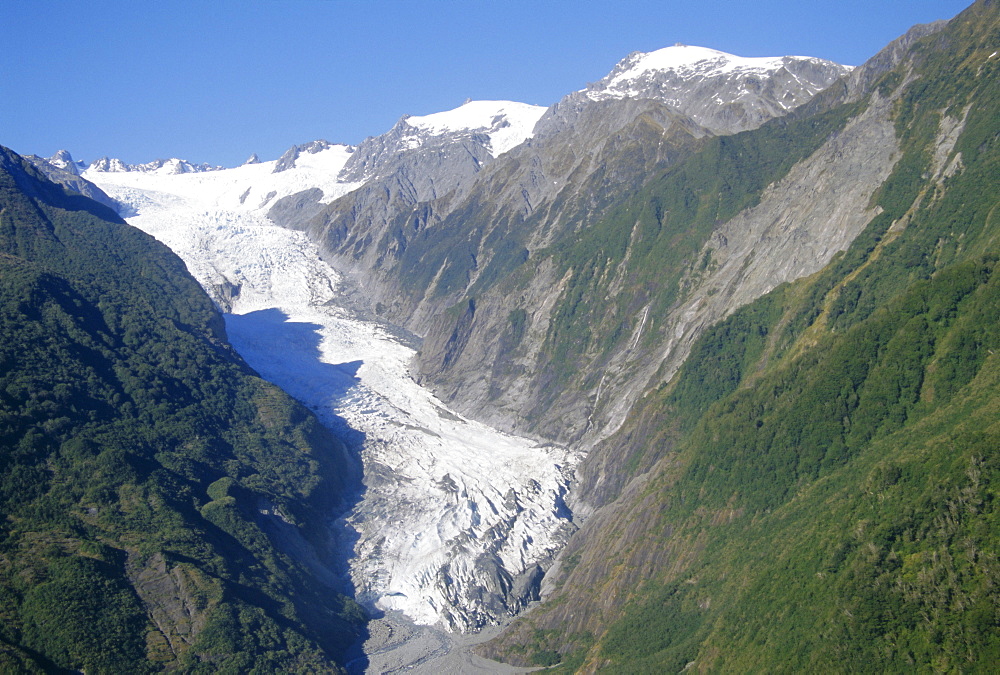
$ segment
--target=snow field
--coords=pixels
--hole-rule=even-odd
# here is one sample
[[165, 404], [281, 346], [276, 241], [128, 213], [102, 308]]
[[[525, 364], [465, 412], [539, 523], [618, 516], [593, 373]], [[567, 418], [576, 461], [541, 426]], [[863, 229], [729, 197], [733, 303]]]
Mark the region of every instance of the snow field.
[[[490, 137], [490, 149], [493, 157], [497, 157], [515, 147], [531, 137], [534, 126], [548, 108], [545, 107], [509, 101], [470, 101], [455, 109], [423, 116], [408, 116], [405, 123], [416, 129], [432, 135], [440, 135], [457, 131], [470, 130], [481, 131]], [[421, 142], [419, 138], [414, 138], [411, 142], [411, 147], [417, 147]]]

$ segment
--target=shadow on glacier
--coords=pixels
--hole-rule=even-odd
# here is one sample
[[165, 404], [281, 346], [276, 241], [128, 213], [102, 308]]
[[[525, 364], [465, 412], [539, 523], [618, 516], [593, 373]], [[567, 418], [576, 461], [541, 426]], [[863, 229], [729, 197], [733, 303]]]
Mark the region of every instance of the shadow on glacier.
[[[322, 326], [315, 323], [290, 321], [287, 314], [274, 307], [239, 315], [225, 314], [225, 321], [229, 340], [247, 363], [265, 379], [279, 386], [314, 412], [318, 418], [345, 446], [347, 453], [336, 451], [317, 458], [323, 465], [320, 471], [343, 485], [342, 499], [336, 512], [330, 514], [330, 532], [332, 541], [325, 551], [306, 550], [289, 535], [280, 524], [271, 523], [266, 530], [287, 553], [309, 566], [322, 582], [351, 597], [356, 597], [357, 591], [350, 577], [350, 562], [360, 535], [344, 518], [363, 499], [365, 491], [361, 455], [367, 434], [354, 428], [334, 411], [360, 382], [357, 374], [363, 362], [359, 360], [336, 364], [322, 361]], [[366, 627], [345, 657], [351, 664], [350, 672], [364, 672], [368, 663], [360, 645], [369, 637]]]

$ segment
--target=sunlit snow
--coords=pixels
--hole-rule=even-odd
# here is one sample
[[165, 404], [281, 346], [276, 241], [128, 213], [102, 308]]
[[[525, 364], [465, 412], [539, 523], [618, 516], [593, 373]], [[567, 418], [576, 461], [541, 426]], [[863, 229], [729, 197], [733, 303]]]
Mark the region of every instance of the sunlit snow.
[[742, 57], [703, 47], [683, 45], [675, 45], [643, 54], [634, 61], [632, 67], [612, 79], [608, 86], [614, 86], [626, 80], [637, 78], [650, 71], [674, 70], [682, 72], [696, 70], [703, 75], [711, 75], [737, 71], [754, 71], [765, 72], [779, 69], [783, 64], [783, 57], [760, 57], [752, 58]]
[[548, 560], [561, 546], [571, 529], [562, 499], [578, 457], [571, 451], [510, 436], [459, 416], [408, 377], [408, 365], [414, 353], [390, 328], [356, 319], [338, 305], [339, 278], [303, 234], [273, 226], [263, 214], [276, 197], [311, 187], [321, 187], [328, 201], [354, 187], [334, 179], [349, 153], [342, 145], [312, 155], [303, 153], [293, 169], [273, 175], [274, 161], [207, 173], [165, 174], [88, 172], [87, 177], [133, 210], [128, 222], [162, 240], [184, 259], [192, 273], [213, 294], [223, 283], [238, 289], [225, 320], [232, 344], [256, 370], [314, 409], [323, 421], [358, 446], [366, 474], [361, 502], [339, 524], [343, 539], [354, 539], [350, 572], [360, 600], [378, 608], [400, 610], [418, 623], [466, 629], [502, 619], [493, 598], [509, 589], [517, 576]]
[[511, 101], [486, 101], [469, 101], [455, 109], [423, 116], [408, 116], [405, 121], [411, 126], [434, 135], [466, 130], [482, 131], [490, 137], [491, 154], [496, 157], [508, 151], [531, 137], [533, 128], [547, 108]]
[[295, 161], [295, 169], [273, 174], [277, 161], [246, 164], [236, 168], [216, 171], [175, 174], [163, 169], [151, 173], [118, 171], [105, 172], [88, 169], [82, 176], [99, 185], [110, 184], [120, 193], [119, 200], [131, 205], [134, 198], [129, 190], [161, 191], [163, 185], [167, 186], [165, 193], [185, 200], [189, 208], [211, 209], [220, 211], [249, 212], [263, 211], [280, 198], [311, 188], [319, 188], [324, 192], [323, 202], [327, 203], [359, 187], [358, 183], [339, 182], [337, 177], [349, 158], [352, 149], [344, 145], [332, 145], [327, 149], [314, 153], [301, 153]]
[[767, 57], [743, 57], [708, 48], [680, 44], [646, 53], [634, 53], [618, 65], [609, 76], [585, 90], [586, 95], [593, 100], [602, 100], [612, 98], [622, 98], [641, 95], [643, 82], [649, 78], [667, 72], [682, 79], [705, 78], [734, 75], [752, 75], [765, 76], [779, 70], [790, 61], [819, 61], [811, 57], [799, 56]]

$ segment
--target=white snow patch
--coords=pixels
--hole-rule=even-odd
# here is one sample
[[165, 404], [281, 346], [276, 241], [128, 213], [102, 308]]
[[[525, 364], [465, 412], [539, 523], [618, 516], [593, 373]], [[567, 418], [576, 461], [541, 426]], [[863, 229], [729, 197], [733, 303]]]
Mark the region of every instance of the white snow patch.
[[491, 154], [496, 157], [508, 151], [531, 137], [535, 125], [545, 111], [545, 107], [510, 101], [469, 101], [461, 106], [452, 110], [423, 116], [411, 116], [405, 119], [408, 125], [434, 136], [463, 131], [480, 131], [489, 135], [491, 143]]
[[616, 76], [608, 83], [608, 87], [615, 87], [626, 81], [637, 79], [649, 71], [659, 71], [672, 70], [682, 73], [688, 72], [692, 74], [713, 75], [742, 71], [755, 71], [763, 73], [780, 69], [783, 65], [783, 57], [761, 57], [753, 58], [741, 57], [708, 48], [683, 45], [676, 45], [640, 55], [628, 70]]

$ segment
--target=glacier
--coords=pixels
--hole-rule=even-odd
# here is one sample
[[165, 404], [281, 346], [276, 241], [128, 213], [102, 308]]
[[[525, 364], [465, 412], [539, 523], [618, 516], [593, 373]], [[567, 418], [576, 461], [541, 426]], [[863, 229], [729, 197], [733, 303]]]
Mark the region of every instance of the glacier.
[[[119, 202], [128, 221], [171, 247], [224, 311], [231, 343], [252, 367], [302, 401], [347, 442], [360, 458], [364, 477], [357, 505], [333, 526], [348, 545], [350, 590], [369, 609], [401, 614], [418, 625], [463, 632], [501, 623], [541, 597], [541, 579], [575, 528], [565, 499], [583, 453], [557, 445], [509, 435], [456, 413], [408, 375], [419, 340], [354, 308], [350, 286], [320, 257], [318, 248], [300, 231], [277, 227], [268, 216], [294, 206], [297, 195], [325, 205], [361, 189], [384, 190], [376, 182], [398, 170], [402, 153], [470, 141], [476, 166], [527, 141], [547, 112], [545, 108], [507, 101], [468, 101], [457, 109], [420, 116], [403, 116], [389, 132], [352, 147], [319, 141], [293, 146], [278, 160], [219, 170], [172, 159], [131, 166], [104, 157], [82, 174]], [[619, 63], [607, 77], [566, 98], [568, 102], [628, 97], [654, 98], [679, 107], [680, 88], [688, 105], [677, 108], [713, 133], [729, 133], [756, 125], [805, 99], [846, 71], [842, 66], [804, 57], [744, 59], [712, 50], [677, 46], [648, 54], [636, 53]], [[772, 89], [760, 76], [780, 70], [792, 84]], [[430, 174], [426, 199], [443, 189]], [[460, 181], [441, 184], [453, 191]]]
[[416, 624], [465, 632], [501, 622], [538, 598], [541, 576], [574, 529], [563, 499], [581, 455], [569, 449], [508, 435], [455, 413], [409, 376], [408, 366], [414, 354], [415, 339], [387, 325], [361, 318], [345, 302], [341, 277], [321, 259], [306, 235], [274, 226], [263, 213], [276, 196], [319, 185], [328, 201], [357, 186], [334, 179], [350, 150], [334, 145], [287, 171], [273, 174], [274, 162], [249, 164], [233, 169], [194, 173], [87, 171], [85, 176], [126, 206], [127, 220], [172, 248], [225, 312], [226, 325], [232, 345], [256, 371], [311, 407], [361, 458], [364, 485], [357, 505], [332, 526], [349, 549], [349, 576], [356, 598], [370, 609], [403, 614]]

